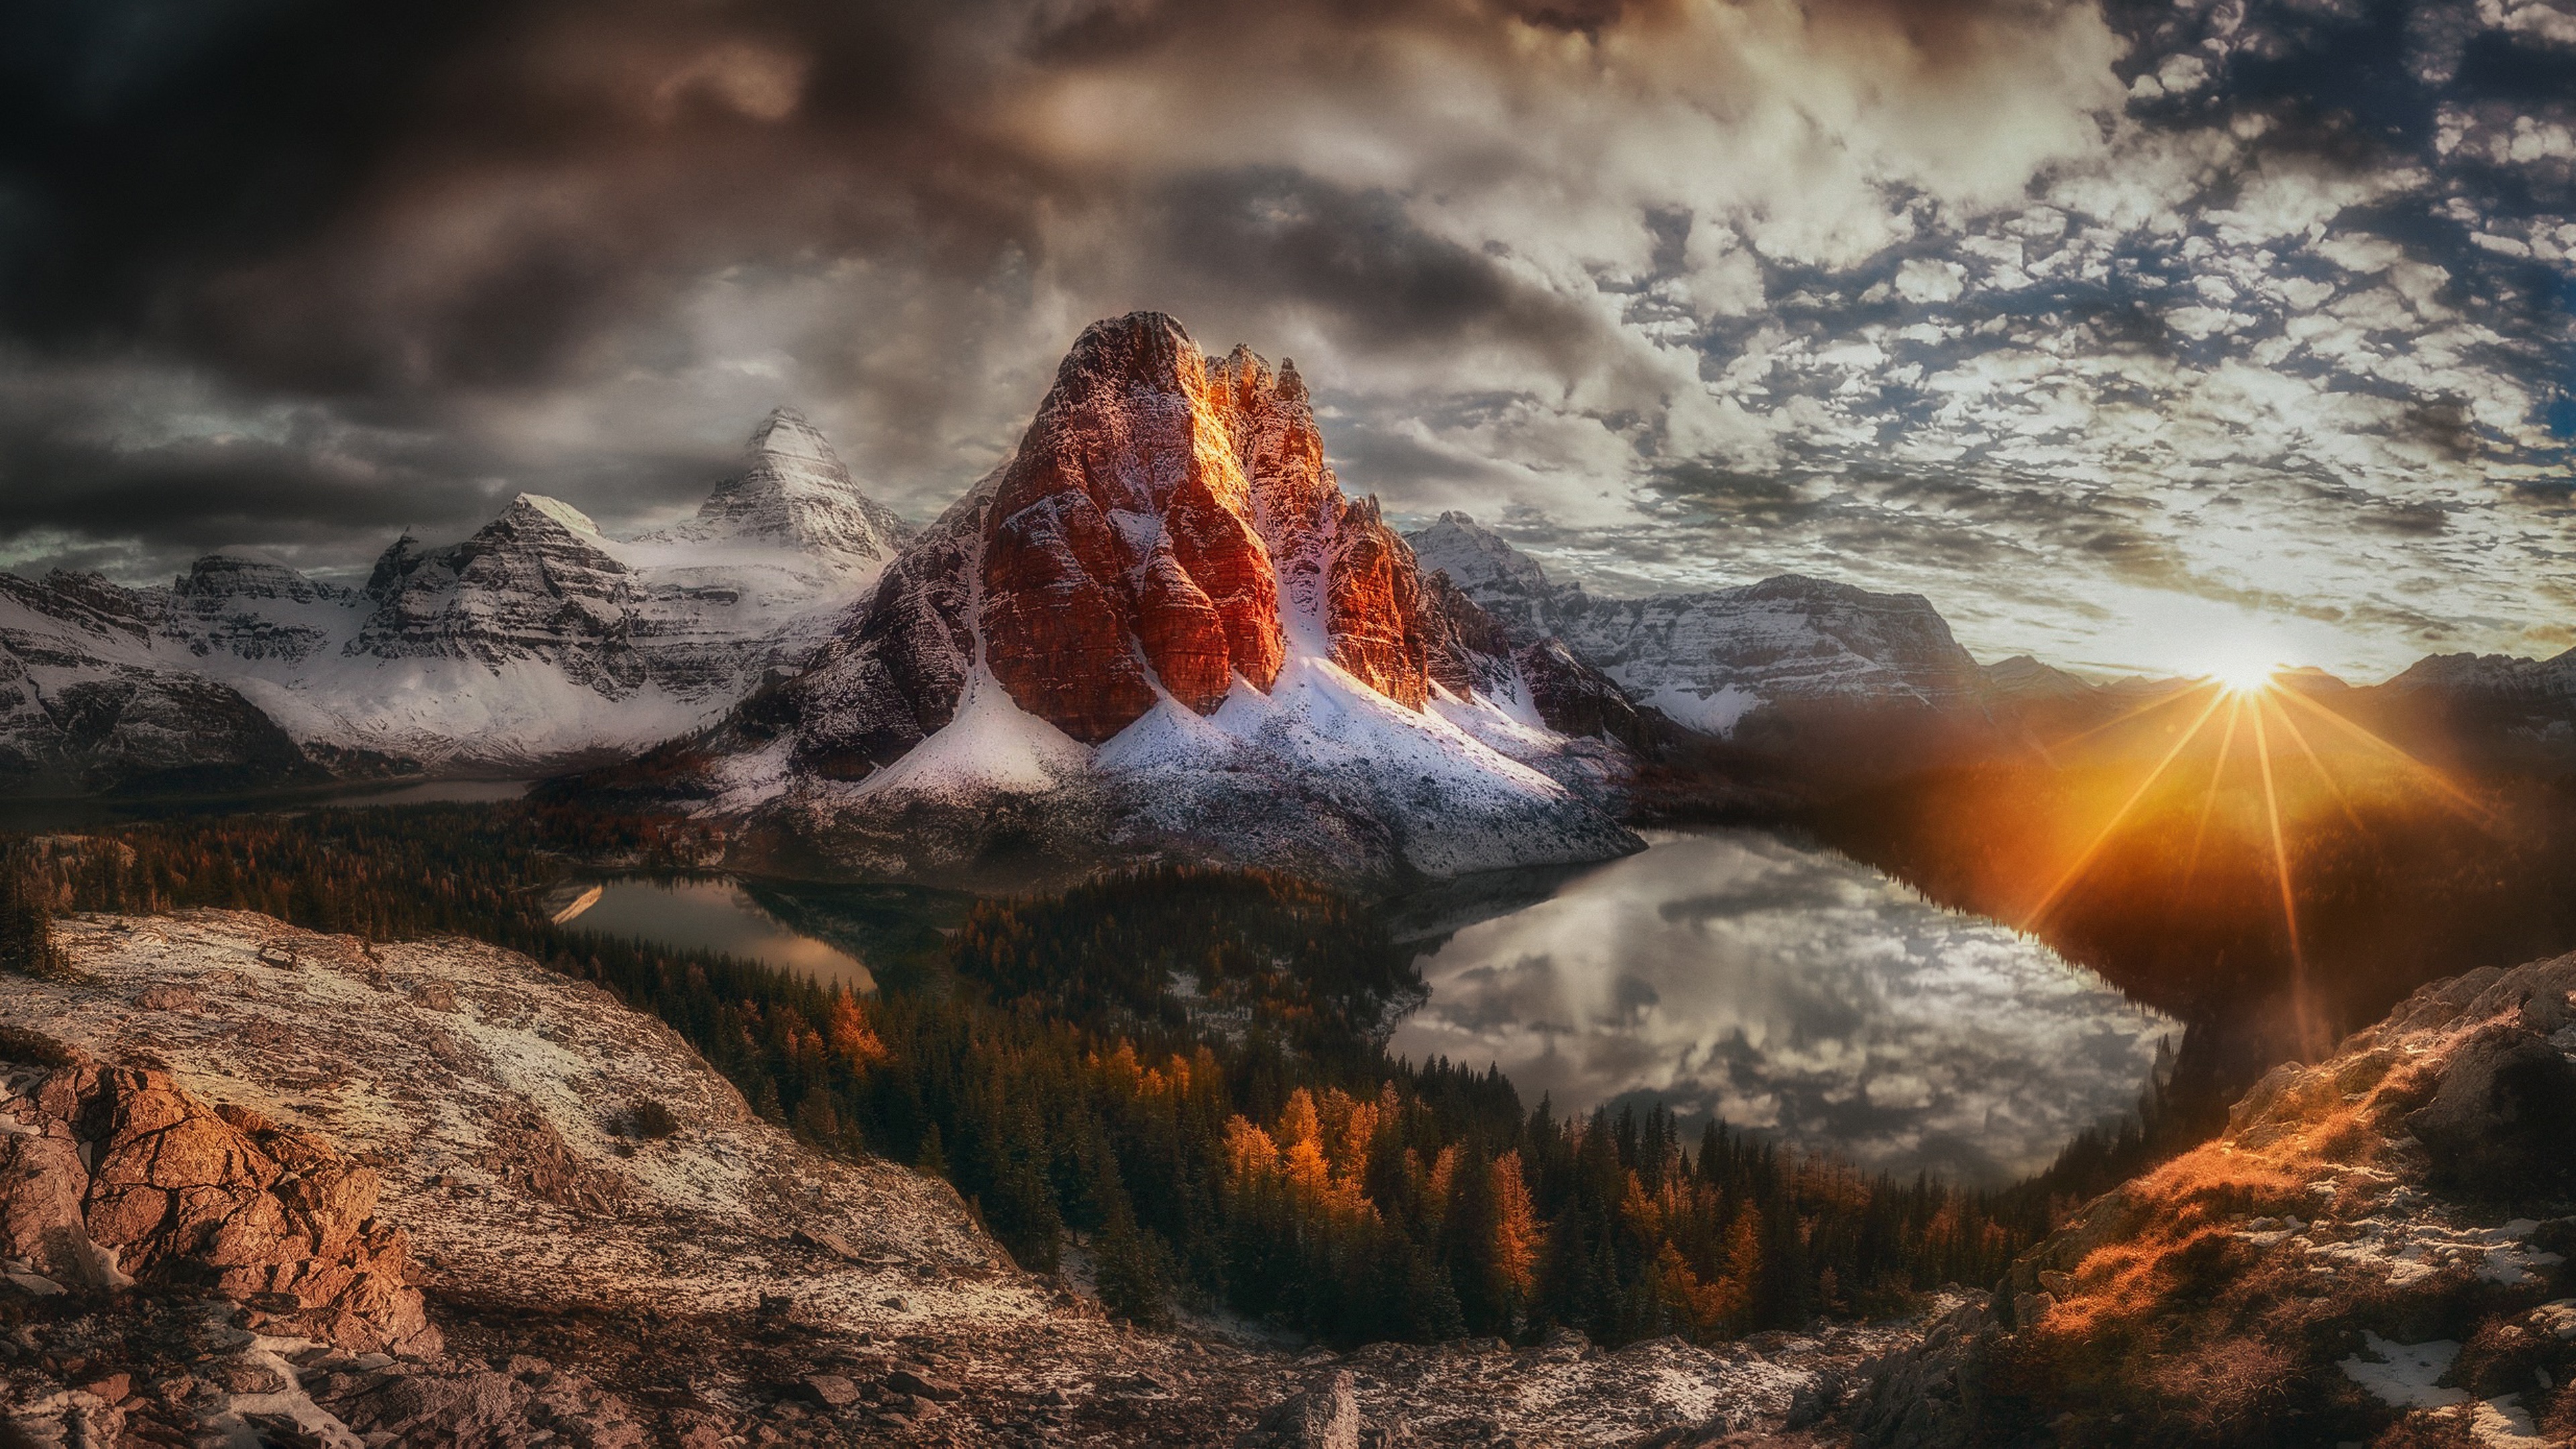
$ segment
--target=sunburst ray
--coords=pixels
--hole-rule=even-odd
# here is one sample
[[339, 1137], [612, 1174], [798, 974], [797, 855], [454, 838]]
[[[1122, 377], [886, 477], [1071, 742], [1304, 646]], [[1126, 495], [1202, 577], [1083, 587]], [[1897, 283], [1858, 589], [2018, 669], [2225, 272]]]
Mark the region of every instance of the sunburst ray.
[[2031, 930], [2087, 868], [2178, 755], [2196, 738], [2228, 694], [2217, 690], [2187, 730], [2183, 731], [2079, 856], [2030, 910], [2025, 913], [2021, 928]]

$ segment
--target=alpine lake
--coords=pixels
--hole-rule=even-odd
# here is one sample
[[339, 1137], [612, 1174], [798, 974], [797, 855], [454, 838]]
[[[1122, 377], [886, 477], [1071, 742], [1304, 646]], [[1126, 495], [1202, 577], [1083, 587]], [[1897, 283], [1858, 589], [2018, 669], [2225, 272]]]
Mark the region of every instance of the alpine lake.
[[[2034, 940], [1987, 919], [1935, 906], [1901, 883], [1830, 850], [1754, 830], [1650, 831], [1645, 851], [1604, 864], [1473, 877], [1387, 903], [1391, 929], [1412, 948], [1429, 997], [1393, 1024], [1389, 1048], [1403, 1056], [1501, 1068], [1527, 1103], [1545, 1096], [1560, 1114], [1663, 1103], [1692, 1135], [1710, 1116], [1873, 1169], [1995, 1186], [2043, 1168], [2072, 1136], [2134, 1107], [2180, 1027]], [[563, 885], [549, 903], [565, 927], [684, 948], [716, 949], [863, 992], [931, 952], [974, 902], [967, 894], [896, 885], [807, 885], [734, 878], [610, 876]]]

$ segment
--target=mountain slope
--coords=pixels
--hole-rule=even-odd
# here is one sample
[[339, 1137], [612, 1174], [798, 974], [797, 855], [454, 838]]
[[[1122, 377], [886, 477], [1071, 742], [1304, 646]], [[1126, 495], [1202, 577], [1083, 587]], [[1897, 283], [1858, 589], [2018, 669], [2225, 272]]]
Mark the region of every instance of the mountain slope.
[[94, 576], [57, 573], [40, 586], [0, 573], [0, 793], [48, 796], [123, 790], [205, 790], [258, 788], [316, 782], [327, 776], [272, 719], [237, 690], [192, 672], [154, 645], [155, 601]]
[[2483, 970], [2428, 985], [2318, 1063], [2276, 1066], [2231, 1112], [2225, 1135], [2097, 1199], [2015, 1265], [1990, 1304], [1963, 1310], [1921, 1349], [1880, 1365], [1851, 1416], [1863, 1443], [1917, 1449], [1971, 1445], [2461, 1445], [2484, 1449], [2545, 1449], [2576, 1436], [2575, 1170], [2564, 1128], [2576, 1105], [2576, 955]]
[[[1294, 867], [1335, 878], [1452, 873], [1486, 866], [1596, 858], [1634, 847], [1609, 812], [1623, 757], [1598, 731], [1603, 702], [1581, 698], [1579, 666], [1528, 671], [1471, 601], [1425, 584], [1412, 552], [1369, 501], [1345, 498], [1328, 466], [1302, 379], [1242, 349], [1211, 363], [1171, 318], [1144, 312], [1092, 325], [1073, 346], [1016, 452], [887, 565], [874, 594], [800, 674], [755, 694], [704, 737], [582, 786], [681, 802], [743, 825], [737, 855], [773, 863], [900, 871], [1162, 854]], [[1545, 698], [1571, 706], [1550, 721]]]
[[2385, 683], [2353, 690], [2336, 707], [2359, 712], [2385, 734], [2440, 757], [2491, 767], [2555, 773], [2576, 769], [2576, 649], [2542, 660], [2496, 655], [2429, 655]]

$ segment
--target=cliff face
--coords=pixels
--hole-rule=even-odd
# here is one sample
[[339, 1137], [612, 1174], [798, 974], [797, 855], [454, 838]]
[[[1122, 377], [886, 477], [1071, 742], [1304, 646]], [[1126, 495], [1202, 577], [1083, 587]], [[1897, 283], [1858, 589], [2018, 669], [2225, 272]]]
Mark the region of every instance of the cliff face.
[[1215, 713], [1237, 678], [1266, 693], [1299, 632], [1354, 678], [1409, 709], [1428, 699], [1427, 644], [1417, 616], [1418, 572], [1410, 549], [1381, 522], [1374, 502], [1344, 498], [1328, 466], [1305, 388], [1292, 363], [1275, 370], [1245, 348], [1212, 365], [1176, 322], [1159, 314], [1136, 314], [1089, 327], [1076, 342], [996, 490], [981, 567], [986, 660], [1020, 706], [1087, 744], [1104, 743], [1168, 696], [1202, 715]]

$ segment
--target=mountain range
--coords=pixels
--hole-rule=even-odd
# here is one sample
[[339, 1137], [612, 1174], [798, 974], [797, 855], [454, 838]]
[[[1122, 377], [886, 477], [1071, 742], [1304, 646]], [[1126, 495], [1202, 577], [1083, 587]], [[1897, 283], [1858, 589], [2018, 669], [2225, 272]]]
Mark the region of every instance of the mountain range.
[[381, 555], [361, 588], [333, 587], [252, 552], [211, 553], [166, 587], [126, 588], [94, 575], [57, 572], [38, 583], [0, 574], [0, 790], [27, 795], [259, 788], [370, 774], [531, 772], [628, 754], [709, 722], [776, 669], [810, 654], [910, 534], [908, 525], [857, 488], [821, 433], [782, 408], [752, 434], [743, 471], [720, 484], [689, 523], [635, 540], [612, 540], [582, 512], [553, 498], [521, 493], [469, 539], [432, 548], [406, 533]]
[[[2024, 656], [1981, 665], [1927, 599], [1792, 575], [1711, 591], [1612, 599], [1557, 579], [1500, 535], [1456, 511], [1407, 536], [1339, 486], [1302, 376], [1240, 347], [1211, 359], [1171, 317], [1143, 312], [1094, 324], [1076, 341], [1016, 449], [926, 529], [916, 530], [860, 488], [820, 431], [789, 409], [770, 414], [692, 520], [639, 538], [613, 539], [570, 504], [522, 493], [471, 538], [438, 547], [400, 537], [356, 589], [325, 584], [252, 552], [211, 553], [166, 587], [128, 588], [88, 573], [0, 579], [0, 793], [234, 791], [396, 775], [580, 773], [550, 788], [558, 796], [686, 812], [720, 836], [734, 864], [801, 871], [1014, 872], [1036, 861], [1167, 857], [1277, 866], [1342, 878], [1416, 877], [1599, 858], [1625, 850], [1640, 767], [1767, 770], [1814, 794], [2026, 744], [2117, 715], [2172, 681], [2091, 682]], [[2468, 731], [2492, 749], [2559, 756], [2576, 743], [2576, 652], [2548, 661], [2440, 655], [2350, 699], [2381, 724]]]

